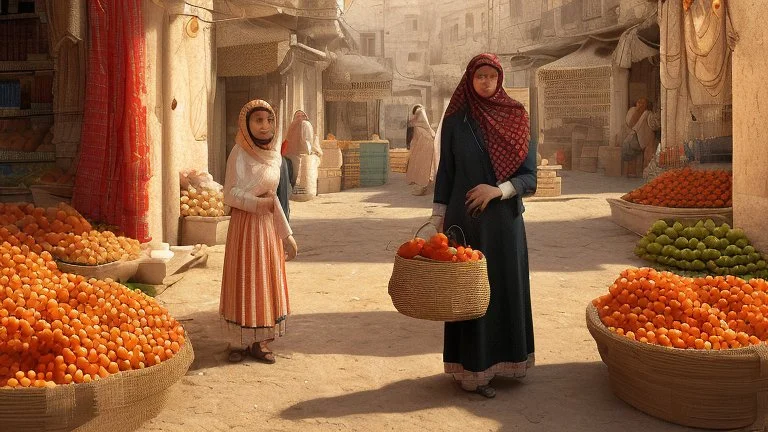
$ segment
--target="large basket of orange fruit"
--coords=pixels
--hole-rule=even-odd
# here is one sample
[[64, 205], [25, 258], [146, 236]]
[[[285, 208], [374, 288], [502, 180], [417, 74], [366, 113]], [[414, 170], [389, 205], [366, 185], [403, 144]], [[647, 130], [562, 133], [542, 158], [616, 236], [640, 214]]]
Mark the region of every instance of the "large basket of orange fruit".
[[0, 389], [0, 420], [10, 432], [62, 432], [66, 431], [87, 432], [127, 432], [135, 430], [143, 423], [159, 414], [168, 400], [169, 388], [185, 375], [194, 358], [191, 344], [187, 341], [173, 357], [154, 366], [142, 369], [124, 371], [98, 380], [86, 383], [59, 385], [49, 387], [7, 388]]
[[587, 326], [597, 345], [601, 358], [607, 366], [612, 390], [621, 399], [645, 413], [680, 425], [709, 429], [730, 429], [765, 426], [766, 398], [768, 391], [768, 315], [764, 305], [768, 303], [768, 284], [763, 280], [752, 279], [749, 283], [734, 277], [710, 277], [693, 279], [645, 268], [626, 270], [611, 287], [608, 294], [595, 299], [587, 308], [586, 317]]
[[193, 351], [184, 329], [156, 299], [111, 280], [92, 279], [61, 271], [51, 253], [43, 250], [33, 237], [22, 231], [12, 232], [5, 226], [0, 229], [0, 369], [0, 430], [21, 432], [104, 431], [114, 432], [135, 430], [143, 422], [159, 413], [168, 396], [167, 389], [185, 375], [193, 360]]
[[445, 234], [439, 233], [431, 237], [429, 241], [419, 238], [417, 232], [413, 239], [401, 245], [395, 257], [393, 270], [388, 289], [394, 306], [401, 313], [407, 316], [420, 319], [449, 322], [472, 320], [481, 317], [486, 313], [490, 298], [490, 287], [488, 279], [486, 258], [481, 253], [464, 244], [449, 244], [449, 239]]
[[688, 168], [667, 171], [644, 185], [626, 194], [619, 199], [608, 199], [613, 221], [617, 224], [640, 235], [644, 235], [647, 227], [659, 219], [693, 220], [712, 219], [719, 223], [732, 224], [733, 217], [732, 200], [732, 175], [730, 171], [720, 170], [696, 170]]

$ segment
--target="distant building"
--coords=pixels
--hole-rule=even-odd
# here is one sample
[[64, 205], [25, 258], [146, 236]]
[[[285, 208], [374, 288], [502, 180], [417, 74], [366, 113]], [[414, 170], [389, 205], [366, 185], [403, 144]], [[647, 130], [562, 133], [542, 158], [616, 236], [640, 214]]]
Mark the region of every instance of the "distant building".
[[[489, 48], [503, 59], [506, 73], [506, 87], [522, 90], [529, 88], [533, 139], [543, 155], [549, 156], [558, 150], [567, 155], [572, 168], [580, 168], [583, 147], [598, 147], [619, 146], [625, 132], [624, 119], [628, 109], [639, 97], [647, 97], [657, 108], [660, 100], [658, 53], [659, 34], [656, 19], [656, 3], [645, 0], [545, 0], [539, 1], [504, 0], [495, 2], [489, 13]], [[585, 169], [590, 171], [598, 169], [590, 151]]]

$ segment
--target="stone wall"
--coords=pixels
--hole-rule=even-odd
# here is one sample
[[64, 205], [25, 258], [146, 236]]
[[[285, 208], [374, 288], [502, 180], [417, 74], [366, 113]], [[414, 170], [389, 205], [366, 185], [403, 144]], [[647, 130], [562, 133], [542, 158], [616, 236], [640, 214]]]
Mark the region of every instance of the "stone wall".
[[733, 56], [733, 124], [734, 151], [733, 158], [734, 182], [734, 223], [746, 231], [757, 248], [768, 252], [768, 168], [768, 126], [765, 121], [768, 116], [768, 88], [765, 84], [765, 71], [768, 67], [768, 35], [765, 31], [764, 18], [768, 17], [768, 3], [763, 0], [738, 0], [729, 3], [735, 29], [739, 37]]

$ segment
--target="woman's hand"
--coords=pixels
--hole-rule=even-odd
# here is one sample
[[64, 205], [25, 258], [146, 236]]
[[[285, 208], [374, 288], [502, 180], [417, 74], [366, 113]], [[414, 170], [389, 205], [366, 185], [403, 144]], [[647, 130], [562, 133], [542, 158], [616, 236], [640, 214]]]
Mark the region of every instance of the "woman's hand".
[[290, 235], [284, 239], [284, 244], [286, 255], [286, 261], [290, 261], [296, 258], [298, 251], [297, 243], [292, 235]]
[[465, 203], [468, 213], [475, 217], [482, 213], [490, 202], [494, 199], [502, 197], [502, 192], [500, 188], [486, 184], [481, 184], [471, 189], [467, 194]]

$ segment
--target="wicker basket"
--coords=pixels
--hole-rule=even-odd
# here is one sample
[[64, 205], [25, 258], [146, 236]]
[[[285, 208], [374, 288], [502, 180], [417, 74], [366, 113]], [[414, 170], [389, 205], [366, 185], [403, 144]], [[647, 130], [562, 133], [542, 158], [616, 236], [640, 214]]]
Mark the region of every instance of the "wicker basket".
[[109, 263], [98, 265], [81, 265], [57, 261], [57, 268], [63, 272], [74, 274], [83, 276], [87, 278], [104, 279], [109, 278], [119, 282], [126, 282], [135, 275], [141, 262], [146, 258], [146, 254], [134, 260], [121, 260]]
[[3, 430], [18, 432], [62, 432], [66, 431], [87, 432], [127, 432], [135, 430], [144, 422], [156, 416], [163, 409], [168, 397], [168, 389], [185, 375], [194, 360], [192, 345], [188, 341], [174, 357], [158, 365], [143, 369], [124, 372], [85, 384], [60, 385], [49, 389], [33, 388], [13, 389], [0, 389], [0, 422]]
[[640, 343], [618, 335], [607, 329], [601, 322], [596, 308], [589, 304], [586, 314], [587, 327], [595, 340], [602, 360], [607, 365], [612, 389], [617, 396], [629, 404], [648, 414], [680, 425], [710, 429], [734, 429], [753, 425], [761, 428], [765, 425], [766, 395], [768, 388], [768, 346], [764, 344], [750, 347], [717, 351], [684, 350]]
[[713, 219], [717, 224], [726, 223], [733, 226], [733, 208], [704, 208], [696, 209], [663, 207], [643, 205], [629, 202], [622, 199], [606, 199], [611, 208], [611, 217], [613, 222], [641, 236], [645, 235], [653, 223], [660, 219], [671, 219], [679, 221], [694, 221], [709, 219]]
[[[485, 315], [490, 301], [490, 287], [487, 272], [487, 262], [485, 258], [479, 261], [469, 262], [448, 262], [431, 260], [418, 256], [413, 259], [407, 259], [395, 254], [395, 261], [388, 289], [389, 294], [396, 309], [404, 315], [415, 318], [436, 321], [452, 322], [476, 319]], [[462, 240], [455, 243], [467, 246], [463, 231], [457, 226], [451, 226], [446, 232], [450, 237], [452, 231], [461, 234]], [[431, 224], [426, 223], [417, 230], [414, 237]]]
[[487, 274], [486, 259], [474, 262], [445, 262], [422, 259], [406, 259], [396, 255], [393, 270], [388, 289], [389, 294], [396, 309], [401, 313], [407, 316], [420, 319], [450, 322], [471, 320], [484, 316], [487, 310], [490, 298], [490, 287]]

